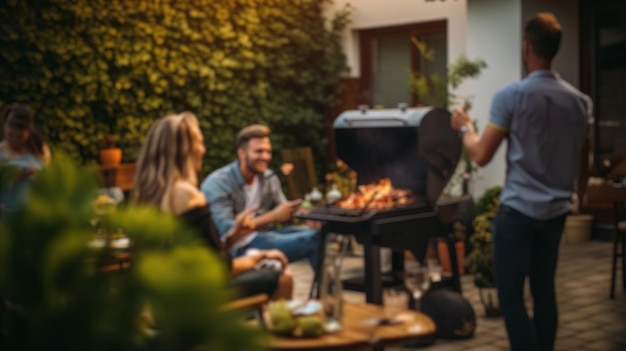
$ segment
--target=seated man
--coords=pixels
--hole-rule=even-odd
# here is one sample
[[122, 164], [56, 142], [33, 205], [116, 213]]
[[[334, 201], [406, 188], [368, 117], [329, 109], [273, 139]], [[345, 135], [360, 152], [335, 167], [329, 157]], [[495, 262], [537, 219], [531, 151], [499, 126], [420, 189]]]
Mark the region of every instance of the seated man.
[[[285, 222], [291, 219], [293, 214], [301, 206], [301, 200], [287, 201], [281, 187], [280, 181], [275, 173], [268, 169], [272, 156], [272, 149], [269, 137], [271, 132], [268, 127], [260, 125], [251, 125], [240, 131], [236, 140], [237, 160], [211, 173], [201, 184], [201, 189], [211, 206], [211, 216], [224, 243], [228, 246], [234, 242], [232, 255], [239, 256], [250, 248], [261, 249], [277, 249], [283, 252], [291, 262], [307, 257], [314, 270], [317, 266], [318, 235], [316, 230], [305, 227], [290, 226], [278, 229], [271, 228], [273, 223]], [[236, 215], [254, 206], [258, 205], [259, 209], [248, 225], [248, 230], [235, 237], [226, 235], [234, 224]]]

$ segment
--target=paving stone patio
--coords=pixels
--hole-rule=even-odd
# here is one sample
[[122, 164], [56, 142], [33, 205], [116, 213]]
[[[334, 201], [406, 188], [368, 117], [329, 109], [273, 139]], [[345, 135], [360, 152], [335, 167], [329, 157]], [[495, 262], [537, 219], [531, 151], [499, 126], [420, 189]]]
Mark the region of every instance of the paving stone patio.
[[[555, 350], [592, 350], [611, 351], [626, 350], [626, 295], [621, 287], [621, 281], [617, 285], [616, 296], [614, 300], [609, 299], [611, 243], [606, 241], [593, 241], [577, 244], [562, 244], [557, 275], [557, 296], [559, 304], [560, 321]], [[478, 350], [484, 351], [509, 349], [503, 319], [499, 317], [485, 317], [485, 311], [479, 300], [478, 291], [473, 285], [472, 276], [467, 275], [462, 278], [463, 294], [471, 303], [477, 316], [477, 328], [473, 337], [469, 339], [452, 341], [439, 339], [434, 343], [419, 350], [439, 351]], [[307, 298], [313, 271], [304, 260], [290, 265], [296, 279], [295, 298]], [[342, 273], [347, 276], [362, 271], [363, 262], [362, 257], [348, 256], [344, 261]], [[385, 292], [384, 304], [406, 304], [406, 295], [390, 290]], [[345, 291], [344, 300], [351, 302], [365, 302], [364, 294]], [[389, 351], [408, 351], [414, 348], [388, 348]], [[527, 305], [532, 307], [532, 302], [527, 292]], [[621, 269], [617, 278], [621, 279]]]

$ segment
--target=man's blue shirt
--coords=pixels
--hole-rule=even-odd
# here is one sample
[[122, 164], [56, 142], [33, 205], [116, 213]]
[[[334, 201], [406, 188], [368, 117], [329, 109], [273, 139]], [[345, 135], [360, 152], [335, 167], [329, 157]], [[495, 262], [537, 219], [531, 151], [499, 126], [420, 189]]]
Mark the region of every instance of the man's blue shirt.
[[489, 119], [489, 125], [506, 133], [508, 139], [506, 180], [501, 196], [500, 202], [534, 219], [548, 219], [566, 213], [579, 171], [582, 149], [586, 138], [588, 121], [592, 114], [592, 103], [590, 98], [573, 87], [551, 71], [544, 70], [533, 72], [520, 82], [513, 83], [499, 90], [493, 98]]

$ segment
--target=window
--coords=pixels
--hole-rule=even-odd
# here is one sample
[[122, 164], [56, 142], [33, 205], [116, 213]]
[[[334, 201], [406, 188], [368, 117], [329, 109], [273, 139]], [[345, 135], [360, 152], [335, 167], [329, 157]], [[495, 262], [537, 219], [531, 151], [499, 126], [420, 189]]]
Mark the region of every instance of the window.
[[[411, 72], [419, 72], [425, 75], [437, 74], [445, 77], [447, 70], [447, 47], [446, 20], [410, 25], [360, 31], [360, 48], [361, 78], [358, 103], [388, 108], [396, 107], [398, 103], [420, 104], [415, 95], [410, 92], [409, 81]], [[419, 52], [412, 42], [412, 36], [435, 50], [434, 61], [429, 61], [420, 56]]]
[[619, 158], [624, 159], [626, 155], [626, 98], [626, 5], [616, 5], [597, 8], [595, 14], [595, 74], [594, 99], [596, 106], [596, 124], [594, 130], [594, 157], [596, 164], [606, 158], [612, 159]]

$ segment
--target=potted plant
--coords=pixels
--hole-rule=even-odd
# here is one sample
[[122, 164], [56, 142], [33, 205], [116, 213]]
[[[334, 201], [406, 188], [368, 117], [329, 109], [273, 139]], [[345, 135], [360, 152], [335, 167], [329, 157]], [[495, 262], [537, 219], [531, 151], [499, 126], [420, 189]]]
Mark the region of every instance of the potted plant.
[[113, 167], [117, 166], [121, 163], [122, 157], [122, 149], [116, 146], [115, 139], [116, 139], [114, 134], [106, 134], [103, 138], [102, 143], [102, 147], [99, 151], [99, 158], [100, 162], [103, 167]]
[[223, 306], [232, 297], [226, 284], [228, 275], [220, 258], [201, 245], [199, 239], [173, 216], [167, 215], [150, 208], [125, 207], [110, 211], [98, 211], [103, 226], [111, 233], [122, 227], [131, 244], [127, 248], [133, 260], [127, 269], [115, 272], [103, 271], [101, 260], [115, 254], [114, 247], [106, 245], [94, 245], [94, 232], [90, 220], [97, 215], [94, 203], [97, 192], [95, 176], [75, 167], [68, 158], [58, 153], [49, 168], [42, 170], [34, 180], [25, 206], [10, 216], [4, 225], [0, 225], [0, 350], [134, 350], [259, 350], [264, 331], [246, 327], [237, 311], [224, 311]]
[[[464, 110], [468, 111], [472, 108], [471, 97], [457, 95], [453, 92], [467, 79], [477, 78], [487, 65], [485, 61], [481, 59], [471, 60], [462, 55], [447, 67], [447, 74], [443, 77], [437, 74], [425, 75], [419, 72], [411, 73], [409, 84], [413, 93], [417, 96], [422, 105], [439, 107], [447, 109], [456, 104], [462, 105]], [[469, 185], [472, 173], [475, 169], [465, 148], [461, 156], [461, 160], [450, 181], [444, 190], [443, 194], [465, 195], [469, 194]], [[412, 42], [418, 50], [422, 58], [428, 61], [434, 61], [435, 51], [425, 43], [420, 41], [415, 37], [411, 37]], [[479, 127], [474, 123], [475, 131]]]
[[486, 316], [496, 316], [500, 315], [499, 306], [494, 278], [492, 233], [493, 219], [499, 207], [499, 198], [501, 191], [501, 187], [497, 186], [486, 190], [484, 194], [479, 200], [477, 204], [477, 215], [473, 222], [474, 228], [474, 232], [470, 239], [471, 250], [469, 254], [469, 268], [471, 273], [474, 274], [474, 285], [479, 288], [480, 299], [485, 308]]

